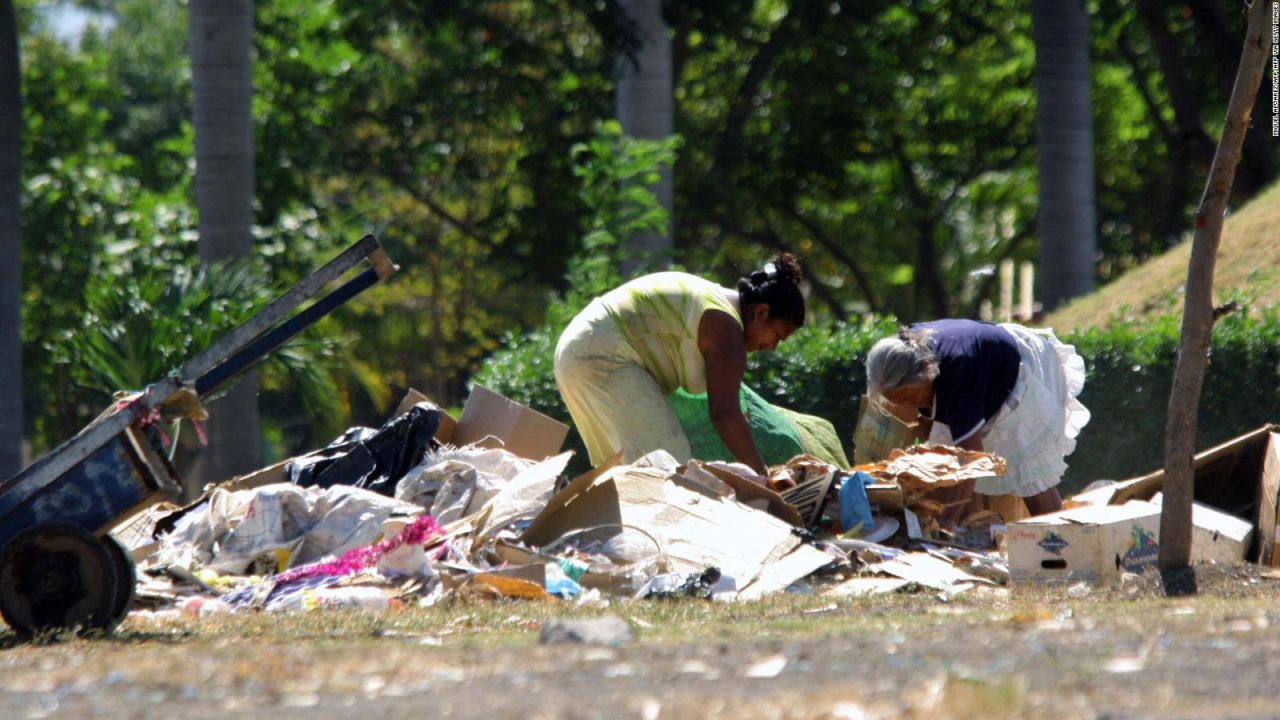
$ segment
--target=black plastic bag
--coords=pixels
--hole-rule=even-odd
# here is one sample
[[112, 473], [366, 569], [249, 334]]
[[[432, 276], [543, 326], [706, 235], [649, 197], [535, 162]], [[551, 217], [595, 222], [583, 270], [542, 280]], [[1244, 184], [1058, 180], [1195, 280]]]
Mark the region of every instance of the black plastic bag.
[[328, 488], [338, 484], [371, 490], [387, 496], [394, 496], [395, 487], [408, 471], [421, 462], [427, 450], [438, 447], [433, 438], [440, 424], [441, 409], [430, 403], [422, 402], [415, 405], [406, 413], [392, 419], [376, 430], [364, 427], [352, 427], [321, 451], [293, 460], [284, 467], [285, 480], [299, 486]]

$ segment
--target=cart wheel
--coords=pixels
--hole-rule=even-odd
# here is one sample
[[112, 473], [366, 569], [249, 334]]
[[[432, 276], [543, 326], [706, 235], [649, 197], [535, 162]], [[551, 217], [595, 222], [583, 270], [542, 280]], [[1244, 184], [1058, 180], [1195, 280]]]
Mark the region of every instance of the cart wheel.
[[0, 614], [18, 634], [28, 636], [39, 630], [64, 628], [104, 629], [110, 627], [120, 582], [115, 563], [106, 545], [82, 528], [68, 524], [58, 523], [37, 526], [17, 534], [0, 553]]
[[110, 615], [110, 625], [114, 626], [123, 620], [128, 614], [135, 592], [137, 579], [135, 565], [127, 550], [122, 547], [117, 539], [110, 535], [105, 535], [100, 538], [100, 542], [106, 547], [113, 563], [118, 585], [114, 603]]

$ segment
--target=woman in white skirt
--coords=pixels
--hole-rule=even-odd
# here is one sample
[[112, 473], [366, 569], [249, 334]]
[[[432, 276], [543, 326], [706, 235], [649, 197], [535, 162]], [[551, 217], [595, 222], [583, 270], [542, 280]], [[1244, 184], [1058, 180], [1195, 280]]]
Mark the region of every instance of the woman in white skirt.
[[1067, 467], [1064, 458], [1075, 449], [1077, 436], [1091, 415], [1077, 399], [1086, 380], [1084, 362], [1072, 346], [1061, 343], [1049, 329], [1032, 329], [1009, 323], [998, 325], [963, 319], [946, 319], [912, 325], [902, 329], [897, 337], [882, 339], [873, 346], [867, 360], [869, 394], [878, 401], [916, 408], [922, 418], [933, 420], [930, 441], [999, 454], [1008, 464], [1003, 476], [959, 485], [946, 499], [948, 507], [940, 520], [944, 527], [953, 527], [963, 506], [973, 491], [989, 495], [1015, 494], [1023, 498], [1032, 516], [1060, 510], [1063, 502], [1056, 488]]

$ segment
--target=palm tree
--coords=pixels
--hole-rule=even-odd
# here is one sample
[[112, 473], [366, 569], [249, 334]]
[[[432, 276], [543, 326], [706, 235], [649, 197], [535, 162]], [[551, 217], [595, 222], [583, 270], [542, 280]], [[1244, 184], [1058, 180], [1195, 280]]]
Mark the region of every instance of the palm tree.
[[13, 0], [0, 0], [0, 480], [21, 469], [23, 428], [22, 383], [20, 221], [21, 173], [21, 96], [18, 33]]
[[[619, 6], [636, 33], [637, 47], [634, 58], [624, 57], [621, 61], [620, 74], [616, 90], [616, 112], [624, 133], [633, 137], [647, 139], [665, 139], [673, 133], [673, 106], [672, 45], [662, 13], [662, 0], [622, 0]], [[627, 239], [621, 271], [624, 278], [631, 276], [637, 270], [665, 265], [671, 256], [673, 215], [673, 180], [671, 166], [664, 166], [654, 190], [659, 203], [667, 212], [669, 219], [665, 233], [649, 231], [634, 234]]]
[[1094, 287], [1096, 237], [1093, 144], [1089, 67], [1089, 20], [1084, 0], [1032, 0], [1031, 7], [1036, 58], [1036, 84], [1037, 96], [1036, 129], [1039, 158], [1039, 214], [1041, 299], [1046, 312], [1073, 297], [1089, 293]]
[[[205, 264], [250, 256], [254, 167], [254, 130], [251, 112], [252, 94], [252, 52], [253, 0], [189, 0], [188, 37], [192, 66], [196, 163], [196, 189], [199, 218], [199, 254]], [[210, 405], [209, 451], [200, 463], [199, 483], [214, 482], [257, 468], [261, 463], [259, 420], [256, 374], [248, 375], [224, 396]]]

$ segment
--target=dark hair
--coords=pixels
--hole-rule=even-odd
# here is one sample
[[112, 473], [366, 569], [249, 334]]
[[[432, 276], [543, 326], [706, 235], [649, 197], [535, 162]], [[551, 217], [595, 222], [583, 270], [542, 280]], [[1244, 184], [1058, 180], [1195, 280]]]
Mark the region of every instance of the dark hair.
[[739, 280], [737, 285], [745, 315], [746, 306], [763, 303], [769, 305], [769, 318], [789, 321], [797, 328], [804, 325], [806, 313], [804, 298], [799, 287], [803, 274], [798, 260], [795, 255], [783, 252], [762, 268]]

